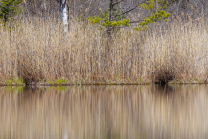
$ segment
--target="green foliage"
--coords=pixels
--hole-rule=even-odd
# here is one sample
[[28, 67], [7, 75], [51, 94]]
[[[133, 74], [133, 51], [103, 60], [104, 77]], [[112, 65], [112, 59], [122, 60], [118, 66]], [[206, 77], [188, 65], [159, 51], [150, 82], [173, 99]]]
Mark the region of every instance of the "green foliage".
[[67, 80], [63, 78], [60, 78], [56, 80], [56, 84], [66, 84], [67, 82]]
[[9, 79], [5, 79], [4, 82], [8, 85], [17, 85], [15, 86], [24, 85], [25, 84], [24, 80], [20, 78], [14, 78], [10, 80]]
[[[149, 0], [139, 5], [141, 7], [144, 9], [147, 9], [152, 10], [156, 4], [157, 2], [159, 9], [158, 7], [155, 13], [152, 12], [150, 16], [146, 17], [144, 17], [143, 21], [139, 23], [139, 24], [137, 27], [133, 28], [134, 30], [143, 31], [147, 29], [148, 29], [148, 24], [153, 23], [157, 21], [168, 21], [167, 19], [170, 15], [170, 13], [167, 13], [164, 9], [168, 8], [167, 7], [168, 1], [166, 0]], [[100, 16], [88, 17], [87, 21], [93, 25], [98, 24], [104, 27], [108, 28], [109, 27], [114, 27], [112, 28], [123, 26], [130, 26], [130, 19], [124, 19], [125, 17], [122, 10], [118, 10], [118, 9], [115, 4], [111, 5], [113, 6], [112, 15], [112, 22], [109, 18], [110, 14], [110, 3], [108, 11], [104, 11]]]
[[124, 25], [125, 26], [129, 26], [129, 24], [130, 20], [128, 19], [124, 19], [125, 17], [126, 16], [122, 15], [123, 11], [118, 9], [113, 3], [112, 8], [112, 21], [109, 20], [110, 12], [110, 3], [109, 6], [108, 11], [104, 11], [100, 16], [95, 16], [92, 18], [93, 17], [88, 17], [87, 21], [93, 25], [98, 24], [104, 27], [116, 27]]
[[47, 78], [46, 83], [51, 84], [58, 84], [59, 85], [68, 83], [67, 82], [67, 80], [63, 78], [59, 78], [55, 81], [52, 81], [48, 79]]
[[94, 18], [90, 17], [87, 18], [89, 19], [87, 19], [89, 23], [93, 24], [93, 25], [97, 24], [101, 22], [101, 18], [98, 16], [94, 16]]
[[22, 0], [0, 0], [0, 23], [2, 23], [5, 27], [7, 23], [10, 22], [14, 22], [15, 20], [15, 18], [13, 18], [23, 11], [19, 6], [21, 4]]
[[167, 7], [168, 1], [164, 0], [150, 0], [146, 2], [148, 3], [146, 4], [144, 3], [139, 5], [144, 9], [153, 9], [155, 4], [156, 4], [156, 1], [159, 5], [159, 8], [157, 9], [155, 13], [151, 13], [151, 16], [146, 17], [145, 16], [143, 21], [139, 23], [139, 26], [135, 28], [133, 28], [134, 30], [143, 31], [147, 29], [148, 29], [148, 24], [153, 23], [157, 21], [168, 21], [167, 19], [170, 15], [170, 13], [167, 13], [164, 9], [168, 8]]
[[25, 84], [24, 80], [21, 78], [17, 78], [19, 79], [15, 79], [15, 85], [21, 85]]
[[125, 26], [129, 26], [130, 19], [125, 19], [121, 21], [107, 21], [103, 23], [102, 22], [102, 26], [109, 27], [115, 27], [125, 25]]

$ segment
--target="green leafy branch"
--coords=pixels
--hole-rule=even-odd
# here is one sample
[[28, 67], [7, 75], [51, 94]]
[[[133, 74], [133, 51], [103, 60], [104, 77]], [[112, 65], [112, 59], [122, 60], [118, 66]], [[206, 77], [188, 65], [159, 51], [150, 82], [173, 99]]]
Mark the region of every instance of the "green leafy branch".
[[[122, 13], [124, 12], [116, 7], [117, 4], [113, 3], [112, 4], [112, 9], [111, 8], [111, 4], [109, 4], [109, 6], [108, 10], [103, 12], [100, 16], [95, 16], [92, 18], [93, 17], [88, 17], [87, 21], [93, 25], [98, 24], [99, 24], [103, 26], [104, 27], [116, 27], [124, 25], [125, 26], [129, 26], [130, 19], [124, 19], [125, 17], [124, 15], [116, 16]], [[115, 16], [117, 17], [111, 20], [109, 19], [110, 15], [110, 10], [112, 10], [112, 14], [111, 16]]]
[[102, 23], [100, 22], [104, 20], [102, 19], [98, 16], [94, 16], [94, 18], [90, 17], [88, 17], [88, 22], [92, 24], [92, 25], [99, 24], [100, 24], [105, 27], [115, 27], [123, 25], [128, 26], [129, 26], [130, 19], [126, 19], [118, 21], [111, 21], [107, 20], [103, 22]]
[[[118, 5], [114, 3], [111, 2], [114, 0], [111, 0], [108, 11], [104, 11], [100, 16], [88, 17], [87, 21], [93, 25], [98, 24], [104, 27], [109, 28], [114, 28], [124, 26], [130, 26], [131, 23], [135, 23], [136, 22], [131, 22], [130, 19], [125, 19], [124, 13], [125, 14], [135, 9], [139, 6], [143, 8], [143, 9], [147, 9], [151, 10], [155, 8], [154, 7], [157, 3], [159, 6], [159, 8], [157, 8], [155, 13], [152, 12], [150, 16], [146, 17], [143, 18], [143, 21], [138, 22], [139, 24], [137, 27], [133, 28], [134, 30], [143, 31], [147, 29], [148, 29], [148, 24], [153, 23], [157, 21], [168, 21], [168, 17], [170, 16], [170, 13], [168, 13], [164, 10], [167, 8], [168, 1], [166, 0], [149, 0], [143, 3], [137, 5], [131, 9], [125, 12], [124, 12], [116, 7]], [[112, 15], [109, 14], [112, 13]]]
[[146, 2], [149, 4], [142, 3], [144, 4], [140, 4], [140, 6], [144, 9], [153, 9], [155, 4], [156, 4], [157, 1], [160, 5], [160, 6], [156, 11], [155, 13], [151, 13], [151, 16], [145, 17], [144, 16], [144, 20], [141, 22], [140, 22], [138, 27], [132, 29], [135, 29], [133, 30], [143, 31], [149, 28], [148, 27], [147, 25], [151, 23], [153, 23], [157, 21], [166, 21], [167, 23], [168, 19], [169, 15], [170, 17], [170, 13], [167, 13], [164, 9], [168, 8], [167, 7], [168, 1], [164, 0], [166, 1], [160, 0], [150, 0]]

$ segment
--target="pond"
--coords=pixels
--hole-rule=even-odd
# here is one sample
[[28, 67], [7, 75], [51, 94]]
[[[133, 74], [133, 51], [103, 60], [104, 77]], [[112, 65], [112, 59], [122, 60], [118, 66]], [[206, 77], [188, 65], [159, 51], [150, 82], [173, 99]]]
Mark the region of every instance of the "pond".
[[18, 87], [0, 87], [0, 138], [3, 139], [87, 139], [147, 139], [151, 138], [158, 139], [158, 138], [165, 139], [192, 139], [203, 139], [208, 138], [208, 85], [144, 85], [132, 86], [79, 86], [57, 87], [42, 87], [36, 88], [32, 87], [28, 88]]

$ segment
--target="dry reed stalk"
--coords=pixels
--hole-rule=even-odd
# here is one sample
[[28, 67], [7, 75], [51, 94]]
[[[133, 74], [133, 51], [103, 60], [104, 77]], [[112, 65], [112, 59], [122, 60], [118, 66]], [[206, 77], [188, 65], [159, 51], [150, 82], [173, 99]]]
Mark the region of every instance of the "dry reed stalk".
[[149, 31], [141, 32], [121, 30], [113, 36], [113, 42], [110, 47], [110, 56], [105, 64], [105, 48], [107, 44], [107, 39], [105, 33], [100, 30], [96, 27], [82, 23], [71, 22], [69, 32], [63, 36], [61, 23], [52, 19], [44, 21], [38, 18], [22, 21], [20, 26], [10, 32], [0, 29], [1, 44], [0, 51], [0, 79], [22, 78], [27, 82], [37, 82], [43, 79], [48, 79], [54, 81], [59, 78], [64, 78], [68, 80], [68, 83], [112, 83], [116, 82], [121, 83], [130, 83], [159, 82], [167, 82], [171, 80], [180, 80], [193, 82], [202, 80], [205, 81], [208, 74], [207, 69], [208, 56], [207, 37], [208, 37], [207, 26], [202, 20], [195, 24], [193, 23], [185, 25], [181, 23], [169, 23], [157, 26], [153, 26]]

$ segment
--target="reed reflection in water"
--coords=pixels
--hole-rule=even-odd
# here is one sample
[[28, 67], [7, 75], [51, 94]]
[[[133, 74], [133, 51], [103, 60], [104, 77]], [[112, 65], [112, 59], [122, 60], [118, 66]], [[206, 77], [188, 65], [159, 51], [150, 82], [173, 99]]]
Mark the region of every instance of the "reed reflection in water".
[[208, 123], [207, 119], [208, 115], [208, 92], [207, 94], [208, 86], [206, 85], [182, 85], [172, 86], [168, 85], [164, 86], [158, 85], [149, 85], [147, 86], [95, 86], [73, 87], [52, 87], [31, 89], [29, 88], [24, 89], [18, 88], [4, 87], [0, 88], [0, 138], [3, 139], [82, 139], [125, 139], [165, 138], [163, 139], [171, 138], [175, 139], [184, 138], [191, 138], [195, 139], [204, 138], [208, 138]]

